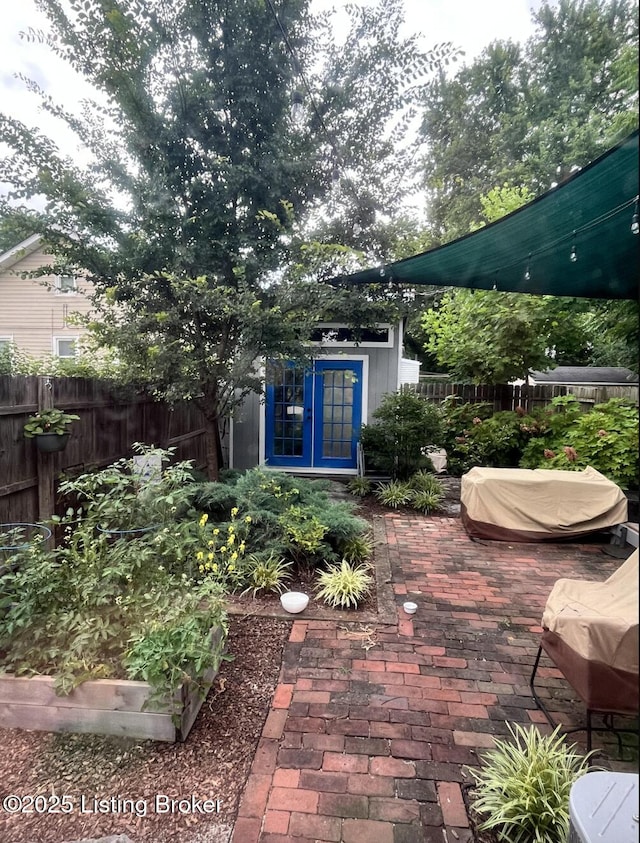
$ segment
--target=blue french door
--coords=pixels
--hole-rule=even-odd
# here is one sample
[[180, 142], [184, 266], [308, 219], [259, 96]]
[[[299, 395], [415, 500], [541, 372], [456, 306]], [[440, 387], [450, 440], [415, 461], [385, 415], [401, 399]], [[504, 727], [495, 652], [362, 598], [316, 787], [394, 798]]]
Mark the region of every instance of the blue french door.
[[266, 457], [268, 465], [297, 468], [318, 467], [330, 469], [356, 468], [357, 462], [357, 446], [362, 414], [362, 362], [317, 360], [312, 367], [304, 369], [287, 363], [270, 364], [266, 390]]

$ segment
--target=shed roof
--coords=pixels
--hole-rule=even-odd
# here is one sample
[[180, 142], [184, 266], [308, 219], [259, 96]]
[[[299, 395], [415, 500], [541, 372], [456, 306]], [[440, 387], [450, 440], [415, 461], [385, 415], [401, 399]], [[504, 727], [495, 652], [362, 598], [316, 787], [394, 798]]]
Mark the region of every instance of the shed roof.
[[[556, 187], [517, 210], [477, 231], [415, 256], [334, 279], [338, 283], [369, 284], [393, 282], [412, 285], [437, 285], [563, 296], [614, 299], [636, 298], [638, 291], [638, 236], [631, 231], [633, 216], [637, 211], [639, 180], [637, 131]], [[569, 258], [575, 245], [575, 263]]]
[[574, 384], [633, 385], [638, 383], [639, 379], [638, 375], [624, 367], [583, 367], [559, 366], [554, 369], [545, 371], [535, 371], [531, 373], [531, 380], [535, 383]]

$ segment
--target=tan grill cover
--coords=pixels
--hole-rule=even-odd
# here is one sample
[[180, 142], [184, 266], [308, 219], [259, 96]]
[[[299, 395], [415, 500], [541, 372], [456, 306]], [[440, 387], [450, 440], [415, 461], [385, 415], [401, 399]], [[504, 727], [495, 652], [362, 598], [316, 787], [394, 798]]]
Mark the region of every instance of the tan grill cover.
[[580, 472], [539, 469], [510, 469], [475, 467], [461, 478], [461, 515], [463, 523], [469, 534], [475, 537], [511, 541], [537, 541], [570, 538], [605, 529], [627, 520], [627, 500], [621, 489], [590, 466]]
[[556, 582], [547, 601], [542, 620], [543, 632], [542, 645], [590, 709], [603, 711], [636, 712], [638, 708], [639, 638], [638, 624], [639, 618], [639, 554], [637, 549], [619, 569], [604, 582], [595, 582], [561, 579]]

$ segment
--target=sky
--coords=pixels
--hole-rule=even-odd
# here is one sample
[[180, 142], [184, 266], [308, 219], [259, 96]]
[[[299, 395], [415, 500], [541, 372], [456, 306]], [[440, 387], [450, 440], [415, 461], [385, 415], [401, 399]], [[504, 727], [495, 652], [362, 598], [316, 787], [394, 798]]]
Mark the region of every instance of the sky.
[[[37, 97], [27, 92], [24, 84], [15, 74], [21, 74], [35, 81], [58, 102], [73, 105], [89, 92], [71, 71], [63, 66], [44, 45], [27, 42], [19, 36], [30, 28], [46, 28], [46, 19], [35, 9], [34, 0], [3, 0], [2, 23], [0, 30], [0, 111], [11, 114], [32, 126], [36, 126], [50, 133], [61, 131], [53, 120], [38, 112]], [[510, 38], [516, 41], [524, 41], [532, 33], [531, 8], [538, 8], [542, 0], [404, 0], [406, 11], [406, 33], [419, 32], [423, 34], [426, 48], [447, 40], [465, 51], [465, 61], [470, 60], [493, 40]], [[321, 11], [334, 7], [339, 9], [345, 4], [340, 0], [312, 0], [312, 8]]]

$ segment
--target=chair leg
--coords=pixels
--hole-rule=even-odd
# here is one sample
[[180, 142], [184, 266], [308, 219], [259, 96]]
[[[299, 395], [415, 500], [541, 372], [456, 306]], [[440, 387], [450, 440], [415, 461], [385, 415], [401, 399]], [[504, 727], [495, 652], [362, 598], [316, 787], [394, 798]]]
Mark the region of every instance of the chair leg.
[[533, 698], [539, 710], [541, 710], [551, 727], [555, 729], [557, 726], [546, 707], [537, 694], [534, 683], [542, 652], [542, 645], [539, 646], [529, 683]]

